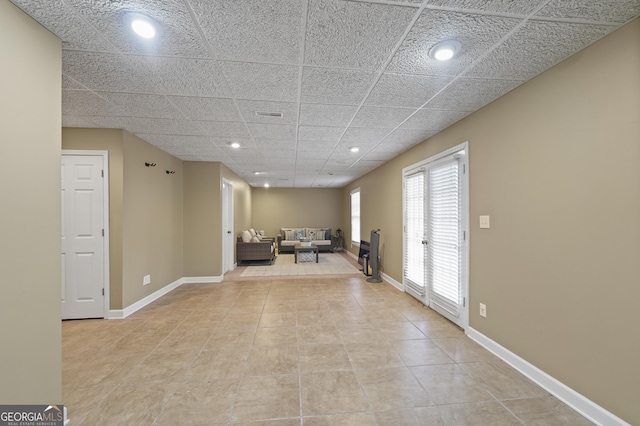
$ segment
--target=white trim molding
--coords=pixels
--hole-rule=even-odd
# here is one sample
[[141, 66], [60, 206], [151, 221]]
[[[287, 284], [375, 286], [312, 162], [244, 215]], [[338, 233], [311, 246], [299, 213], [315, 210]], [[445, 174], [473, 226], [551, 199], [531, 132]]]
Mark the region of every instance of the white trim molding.
[[382, 279], [390, 284], [400, 291], [404, 293], [405, 289], [404, 285], [383, 272], [381, 275]]
[[607, 426], [631, 426], [631, 425], [556, 379], [486, 336], [469, 326], [465, 331], [467, 336], [501, 359], [550, 393], [585, 417], [598, 425]]
[[209, 277], [183, 277], [171, 283], [121, 310], [109, 310], [107, 319], [122, 319], [127, 317], [153, 302], [183, 284], [200, 283], [206, 284], [209, 283], [218, 283], [222, 282], [223, 276], [211, 276]]

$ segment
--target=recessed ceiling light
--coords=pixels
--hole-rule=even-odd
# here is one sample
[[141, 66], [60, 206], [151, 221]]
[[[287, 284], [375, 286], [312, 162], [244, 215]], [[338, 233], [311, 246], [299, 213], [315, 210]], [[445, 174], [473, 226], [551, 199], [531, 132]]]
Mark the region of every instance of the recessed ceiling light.
[[265, 188], [269, 188], [271, 186], [267, 183], [265, 183], [264, 186]]
[[139, 13], [128, 13], [124, 15], [125, 22], [138, 36], [148, 39], [155, 37], [157, 24], [154, 20], [147, 16]]
[[254, 175], [259, 175], [263, 173], [259, 171], [258, 171], [253, 172]]
[[354, 153], [359, 152], [359, 147], [354, 146], [349, 148], [350, 152]]
[[455, 40], [447, 40], [438, 43], [431, 48], [429, 52], [429, 56], [434, 59], [441, 61], [445, 61], [450, 59], [458, 53], [463, 45], [459, 41]]
[[230, 147], [236, 149], [240, 148], [240, 144], [236, 142], [232, 142], [234, 143], [230, 143]]

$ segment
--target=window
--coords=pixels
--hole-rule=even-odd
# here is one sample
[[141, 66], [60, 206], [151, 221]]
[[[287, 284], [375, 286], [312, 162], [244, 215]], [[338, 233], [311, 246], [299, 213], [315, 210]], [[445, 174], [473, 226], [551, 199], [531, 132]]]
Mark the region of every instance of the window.
[[361, 219], [360, 214], [360, 188], [356, 188], [351, 193], [351, 239], [352, 243], [359, 245], [361, 240], [360, 233], [360, 223]]

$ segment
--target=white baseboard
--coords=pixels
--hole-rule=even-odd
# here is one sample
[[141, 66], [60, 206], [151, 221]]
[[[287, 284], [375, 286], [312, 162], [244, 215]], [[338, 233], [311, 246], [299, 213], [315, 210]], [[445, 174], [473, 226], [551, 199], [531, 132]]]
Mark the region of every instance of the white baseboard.
[[545, 372], [536, 367], [476, 330], [468, 326], [466, 332], [467, 336], [497, 356], [544, 389], [571, 407], [585, 417], [598, 425], [609, 426], [617, 425], [622, 426], [631, 426], [631, 425], [559, 381]]
[[381, 275], [382, 279], [390, 284], [399, 290], [399, 291], [404, 292], [404, 285], [401, 283], [392, 278], [388, 275], [384, 273], [381, 273]]
[[223, 276], [210, 276], [206, 277], [184, 277], [171, 283], [121, 310], [109, 310], [108, 319], [122, 319], [127, 317], [168, 293], [183, 284], [192, 283], [217, 283], [222, 282]]

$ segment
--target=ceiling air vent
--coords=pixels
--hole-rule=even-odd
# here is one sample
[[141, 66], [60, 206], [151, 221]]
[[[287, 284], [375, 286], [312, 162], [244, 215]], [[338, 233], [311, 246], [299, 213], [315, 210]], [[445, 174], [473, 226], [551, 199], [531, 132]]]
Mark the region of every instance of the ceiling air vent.
[[255, 111], [255, 113], [257, 116], [264, 117], [274, 117], [281, 118], [283, 117], [283, 113], [281, 112], [271, 112], [259, 111]]

